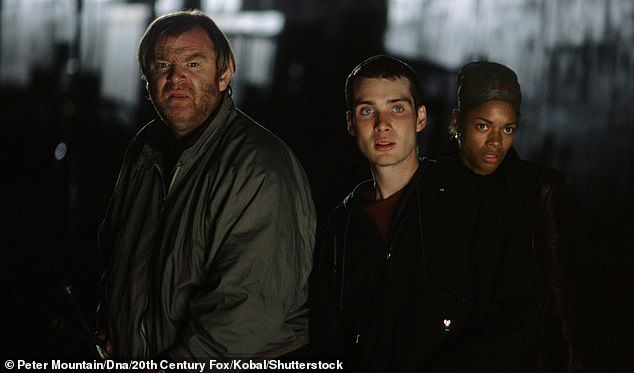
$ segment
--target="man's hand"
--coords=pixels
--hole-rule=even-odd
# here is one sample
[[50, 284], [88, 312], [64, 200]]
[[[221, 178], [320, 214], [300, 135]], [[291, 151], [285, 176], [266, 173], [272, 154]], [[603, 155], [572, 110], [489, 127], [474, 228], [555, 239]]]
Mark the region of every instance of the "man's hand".
[[99, 354], [103, 359], [107, 359], [112, 357], [113, 351], [111, 341], [109, 337], [107, 329], [99, 329], [95, 334], [96, 347]]

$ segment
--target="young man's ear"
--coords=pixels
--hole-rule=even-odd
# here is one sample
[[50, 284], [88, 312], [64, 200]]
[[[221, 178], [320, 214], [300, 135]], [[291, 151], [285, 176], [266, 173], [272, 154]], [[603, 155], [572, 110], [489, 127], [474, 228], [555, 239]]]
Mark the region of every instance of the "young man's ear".
[[425, 128], [426, 124], [426, 108], [424, 105], [420, 105], [417, 110], [416, 133], [421, 131]]
[[352, 136], [356, 136], [355, 127], [354, 129], [352, 114], [349, 110], [348, 112], [347, 110], [346, 115], [347, 129], [348, 133]]

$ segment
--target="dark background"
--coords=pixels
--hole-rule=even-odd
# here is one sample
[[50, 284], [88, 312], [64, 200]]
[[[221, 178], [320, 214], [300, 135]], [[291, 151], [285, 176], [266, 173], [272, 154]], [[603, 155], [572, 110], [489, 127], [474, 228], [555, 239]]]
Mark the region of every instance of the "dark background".
[[[420, 73], [430, 119], [420, 139], [421, 154], [439, 154], [446, 148], [449, 112], [455, 104], [455, 73], [461, 64], [471, 59], [488, 58], [507, 64], [518, 72], [524, 95], [522, 126], [516, 145], [522, 157], [559, 170], [566, 174], [572, 246], [565, 254], [572, 280], [578, 355], [584, 360], [588, 372], [634, 371], [633, 345], [634, 275], [632, 200], [634, 165], [634, 44], [634, 7], [630, 1], [512, 1], [514, 14], [490, 1], [473, 1], [465, 19], [489, 31], [459, 63], [448, 63], [448, 58], [434, 58], [434, 48], [465, 48], [467, 32], [441, 35], [437, 45], [424, 36], [414, 49], [392, 29], [386, 49], [389, 7], [399, 2], [375, 1], [242, 1], [242, 11], [277, 10], [286, 17], [283, 30], [267, 39], [276, 46], [266, 84], [255, 84], [245, 78], [234, 84], [240, 108], [282, 138], [297, 153], [309, 177], [321, 220], [357, 183], [370, 175], [345, 128], [343, 84], [348, 73], [358, 62], [377, 53], [391, 53], [410, 63]], [[79, 45], [73, 40], [51, 46], [52, 56], [44, 66], [32, 65], [26, 83], [15, 84], [10, 72], [12, 30], [2, 17], [3, 79], [0, 86], [1, 175], [0, 184], [2, 302], [0, 311], [1, 357], [5, 359], [56, 357], [95, 358], [72, 303], [62, 290], [65, 278], [72, 282], [77, 305], [92, 327], [100, 269], [95, 235], [115, 182], [125, 148], [135, 132], [154, 115], [140, 84], [135, 102], [122, 102], [102, 94], [105, 75], [89, 70], [67, 70], [68, 61], [77, 57]], [[417, 1], [404, 2], [422, 15], [420, 24], [439, 22], [441, 14], [432, 12], [442, 1]], [[238, 74], [243, 73], [256, 57], [245, 46], [238, 54]], [[16, 1], [0, 1], [4, 17]], [[159, 5], [166, 2], [128, 1], [132, 5]], [[229, 34], [234, 48], [246, 36]], [[182, 7], [198, 7], [202, 2], [184, 1]], [[91, 2], [69, 2], [79, 10]], [[469, 1], [454, 1], [457, 12]], [[518, 10], [522, 23], [512, 22]]]

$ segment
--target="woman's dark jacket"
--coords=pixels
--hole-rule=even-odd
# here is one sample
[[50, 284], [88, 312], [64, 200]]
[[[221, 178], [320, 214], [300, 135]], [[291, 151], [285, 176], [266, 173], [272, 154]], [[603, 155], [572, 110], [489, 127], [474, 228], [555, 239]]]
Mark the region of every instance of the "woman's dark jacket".
[[507, 209], [511, 211], [514, 221], [514, 237], [528, 243], [530, 250], [536, 257], [538, 261], [542, 286], [541, 302], [543, 306], [544, 325], [540, 334], [538, 371], [543, 372], [564, 371], [568, 362], [568, 354], [567, 345], [571, 343], [572, 333], [570, 299], [570, 285], [566, 267], [567, 245], [565, 239], [565, 192], [563, 176], [555, 171], [520, 159], [512, 147], [499, 168], [487, 178], [507, 195]]
[[311, 337], [316, 358], [343, 358], [349, 371], [406, 371], [523, 372], [535, 366], [537, 335], [540, 325], [541, 295], [538, 263], [534, 254], [512, 237], [514, 220], [505, 207], [507, 201], [495, 194], [499, 191], [484, 178], [473, 174], [456, 161], [434, 161], [425, 159], [409, 184], [393, 219], [388, 246], [384, 244], [374, 223], [362, 210], [363, 194], [373, 186], [371, 181], [360, 184], [335, 211], [320, 231], [312, 280], [311, 307]]

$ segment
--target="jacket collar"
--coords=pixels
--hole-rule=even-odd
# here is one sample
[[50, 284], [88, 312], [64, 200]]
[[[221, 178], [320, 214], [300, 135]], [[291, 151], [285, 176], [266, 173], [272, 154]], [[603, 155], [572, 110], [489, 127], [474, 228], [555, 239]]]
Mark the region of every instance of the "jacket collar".
[[539, 168], [536, 167], [520, 159], [517, 153], [512, 146], [507, 153], [504, 160], [498, 168], [490, 177], [497, 178], [507, 185], [516, 190], [530, 190], [538, 180]]
[[[360, 203], [363, 201], [368, 200], [368, 196], [372, 195], [372, 190], [374, 187], [374, 180], [370, 179], [362, 182], [356, 186], [350, 194], [345, 198], [343, 202], [344, 206], [348, 207], [351, 202]], [[411, 189], [411, 187], [414, 183], [414, 181], [418, 179], [418, 175], [420, 174], [423, 167], [423, 163], [421, 159], [419, 167], [411, 178], [410, 181], [404, 188]], [[407, 191], [404, 197], [406, 197], [409, 193]]]
[[211, 117], [208, 123], [199, 138], [189, 147], [184, 151], [179, 162], [186, 162], [192, 159], [197, 159], [204, 151], [208, 146], [212, 142], [228, 127], [228, 118], [234, 111], [235, 106], [231, 96], [225, 93], [223, 100], [216, 112]]
[[[215, 138], [226, 129], [229, 116], [234, 112], [235, 105], [232, 99], [229, 95], [225, 94], [219, 107], [213, 115], [203, 124], [204, 128], [196, 140], [183, 151], [178, 162], [182, 165], [198, 158]], [[159, 162], [163, 154], [169, 151], [173, 139], [171, 131], [168, 128], [161, 120], [155, 119], [147, 125], [147, 130], [146, 145], [144, 148], [143, 155], [146, 160], [150, 162]]]
[[[470, 178], [481, 178], [481, 176], [474, 174], [467, 168], [456, 158], [443, 157], [437, 160], [428, 157], [421, 159], [419, 168], [412, 177], [406, 188], [408, 189], [403, 199], [407, 199], [413, 192], [414, 188], [419, 187], [423, 196], [429, 196], [442, 191], [449, 187], [465, 182]], [[352, 202], [359, 203], [370, 189], [373, 187], [373, 180], [370, 179], [358, 184], [352, 192], [347, 196], [343, 202], [345, 207], [349, 207]]]

